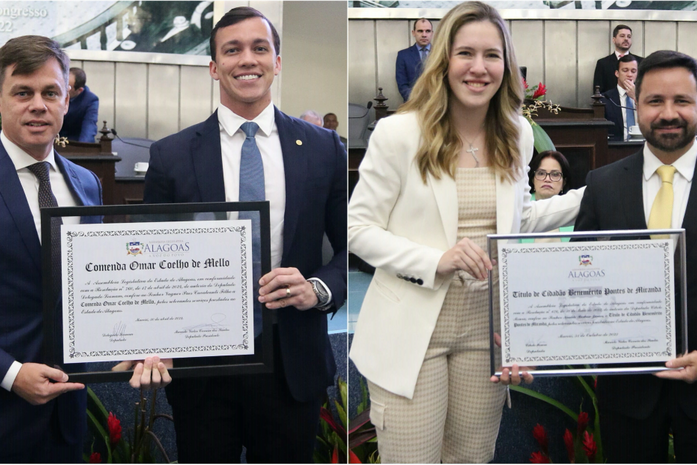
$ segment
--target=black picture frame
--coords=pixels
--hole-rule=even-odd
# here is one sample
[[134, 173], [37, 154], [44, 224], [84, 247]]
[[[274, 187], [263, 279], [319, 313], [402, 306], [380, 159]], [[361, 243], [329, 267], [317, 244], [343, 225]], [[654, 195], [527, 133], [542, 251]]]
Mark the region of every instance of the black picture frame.
[[[260, 219], [261, 276], [271, 271], [270, 234], [270, 209], [268, 201], [258, 202], [219, 202], [172, 204], [59, 207], [41, 209], [42, 232], [42, 270], [44, 329], [44, 356], [47, 365], [56, 367], [66, 372], [70, 377], [71, 382], [87, 382], [92, 383], [126, 381], [132, 376], [132, 371], [110, 371], [116, 362], [65, 363], [63, 352], [63, 300], [56, 290], [61, 288], [54, 280], [62, 280], [63, 276], [54, 276], [61, 267], [53, 267], [52, 218], [74, 217], [100, 219], [97, 223], [127, 224], [137, 222], [186, 221], [213, 221], [227, 219], [227, 212], [257, 211]], [[181, 358], [174, 360], [174, 368], [170, 369], [173, 378], [232, 375], [273, 372], [274, 360], [274, 325], [276, 321], [276, 312], [261, 304], [262, 332], [255, 339], [254, 354], [248, 355]], [[258, 299], [258, 290], [254, 288], [254, 300]], [[257, 281], [260, 276], [253, 276]]]

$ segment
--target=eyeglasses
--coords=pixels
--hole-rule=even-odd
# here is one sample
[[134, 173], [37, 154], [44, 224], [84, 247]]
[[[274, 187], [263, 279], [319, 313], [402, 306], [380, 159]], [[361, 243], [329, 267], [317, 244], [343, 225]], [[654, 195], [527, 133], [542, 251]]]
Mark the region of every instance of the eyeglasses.
[[562, 178], [562, 172], [558, 171], [554, 171], [548, 172], [541, 169], [537, 169], [534, 174], [535, 179], [540, 181], [544, 181], [548, 175], [550, 177], [551, 181], [556, 182], [560, 181]]

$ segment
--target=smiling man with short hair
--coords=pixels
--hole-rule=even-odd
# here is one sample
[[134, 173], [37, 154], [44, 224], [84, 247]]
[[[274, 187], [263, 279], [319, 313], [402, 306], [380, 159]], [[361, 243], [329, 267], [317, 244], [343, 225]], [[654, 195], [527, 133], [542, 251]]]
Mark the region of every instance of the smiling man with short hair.
[[[336, 133], [284, 114], [272, 105], [271, 85], [281, 69], [280, 39], [273, 25], [261, 12], [249, 7], [237, 7], [226, 13], [211, 32], [210, 75], [220, 83], [220, 108], [206, 121], [152, 144], [143, 200], [148, 203], [200, 202], [269, 200], [270, 206], [271, 252], [272, 271], [259, 279], [259, 302], [277, 311], [278, 323], [274, 328], [274, 373], [173, 380], [166, 393], [173, 409], [180, 462], [238, 462], [244, 445], [248, 462], [280, 463], [312, 461], [320, 407], [328, 385], [333, 383], [335, 365], [327, 332], [327, 311], [337, 310], [346, 298], [347, 235], [346, 156]], [[322, 265], [322, 243], [325, 232], [333, 246], [333, 256], [327, 265]], [[255, 328], [260, 328], [260, 320], [255, 318]]]

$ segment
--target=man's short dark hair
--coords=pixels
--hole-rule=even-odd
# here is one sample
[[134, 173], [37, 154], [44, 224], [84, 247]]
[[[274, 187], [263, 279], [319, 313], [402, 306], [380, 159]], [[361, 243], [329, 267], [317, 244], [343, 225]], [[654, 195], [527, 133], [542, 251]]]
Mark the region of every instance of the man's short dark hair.
[[627, 25], [622, 24], [618, 24], [613, 30], [613, 38], [617, 36], [620, 30], [625, 29], [629, 30], [630, 32], [631, 33], [632, 33], [632, 29]]
[[211, 32], [210, 41], [210, 50], [212, 62], [216, 60], [216, 45], [215, 41], [216, 35], [219, 29], [236, 24], [247, 19], [258, 17], [266, 21], [272, 32], [274, 44], [274, 48], [277, 56], [280, 56], [280, 37], [274, 26], [262, 13], [255, 9], [250, 7], [236, 7], [227, 12], [217, 23]]
[[428, 19], [423, 17], [418, 19], [414, 22], [413, 29], [413, 31], [416, 31], [416, 27], [419, 22], [422, 21], [428, 21], [432, 31], [433, 27], [431, 21]]
[[56, 59], [60, 66], [65, 82], [67, 88], [69, 80], [68, 76], [70, 63], [70, 59], [61, 49], [59, 44], [55, 41], [44, 36], [26, 35], [11, 39], [4, 44], [0, 49], [0, 88], [1, 90], [7, 68], [14, 65], [15, 67], [11, 75], [29, 75], [33, 73], [43, 66], [46, 62], [52, 58]]
[[635, 94], [638, 101], [644, 76], [647, 72], [659, 69], [684, 68], [691, 72], [697, 83], [697, 61], [690, 56], [676, 51], [666, 50], [660, 50], [651, 54], [643, 60], [639, 66], [637, 77], [635, 81]]
[[619, 69], [622, 63], [634, 62], [638, 61], [636, 57], [628, 53], [620, 58], [618, 62], [617, 70], [619, 71]]
[[73, 91], [82, 88], [86, 85], [86, 75], [83, 69], [75, 67], [71, 67], [69, 71], [75, 78], [74, 87]]

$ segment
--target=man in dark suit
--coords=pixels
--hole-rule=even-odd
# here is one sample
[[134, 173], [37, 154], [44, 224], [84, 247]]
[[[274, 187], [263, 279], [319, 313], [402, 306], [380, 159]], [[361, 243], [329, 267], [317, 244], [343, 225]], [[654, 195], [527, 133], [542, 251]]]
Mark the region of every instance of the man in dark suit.
[[[260, 278], [259, 301], [277, 311], [278, 322], [273, 335], [276, 348], [274, 374], [188, 379], [175, 379], [166, 391], [173, 409], [180, 462], [239, 462], [242, 446], [246, 446], [247, 462], [311, 462], [319, 419], [319, 407], [336, 370], [327, 333], [327, 311], [342, 306], [346, 295], [347, 238], [346, 157], [336, 133], [285, 115], [272, 105], [270, 89], [275, 76], [281, 71], [280, 40], [274, 26], [258, 11], [247, 6], [231, 9], [212, 30], [210, 75], [220, 83], [221, 106], [208, 120], [153, 144], [143, 199], [149, 203], [234, 201], [241, 199], [248, 182], [242, 175], [253, 151], [260, 159], [264, 196], [270, 203], [272, 271]], [[335, 253], [327, 265], [322, 265], [322, 242], [325, 231]]]
[[98, 129], [97, 124], [98, 119], [99, 99], [86, 85], [86, 74], [81, 68], [70, 68], [70, 102], [68, 112], [65, 117], [63, 126], [60, 132], [60, 136], [74, 141], [94, 143]]
[[433, 30], [431, 22], [427, 19], [421, 18], [414, 23], [412, 34], [415, 40], [415, 44], [398, 52], [396, 63], [396, 79], [399, 91], [405, 103], [409, 97], [414, 84], [420, 75], [423, 69], [423, 63], [430, 52]]
[[[60, 48], [59, 44], [45, 37], [23, 36], [8, 41], [0, 50], [0, 115], [3, 119], [0, 137], [0, 258], [0, 402], [0, 462], [77, 462], [82, 460], [82, 442], [86, 427], [86, 395], [82, 384], [68, 382], [68, 374], [42, 363], [43, 325], [42, 280], [40, 230], [41, 226], [40, 207], [52, 206], [101, 205], [101, 185], [93, 173], [70, 162], [54, 151], [53, 142], [61, 127], [68, 105], [68, 77], [69, 59]], [[65, 217], [62, 222], [69, 224], [79, 220]], [[99, 220], [86, 217], [85, 222]]]
[[[687, 232], [687, 293], [689, 350], [697, 348], [697, 189], [694, 180], [697, 151], [695, 136], [697, 132], [697, 62], [689, 56], [674, 51], [657, 51], [640, 64], [635, 87], [639, 128], [647, 141], [642, 151], [622, 160], [590, 172], [575, 229], [579, 231], [672, 228], [685, 228]], [[691, 360], [679, 359], [670, 362], [676, 366], [688, 365], [689, 369], [674, 374], [614, 376], [599, 376], [597, 386], [601, 427], [605, 456], [608, 462], [663, 462], [667, 460], [669, 429], [673, 434], [677, 462], [697, 462], [697, 385], [663, 378], [678, 377], [688, 378], [692, 371]], [[669, 190], [673, 194], [672, 207], [662, 202]], [[679, 321], [675, 332], [679, 340], [681, 332]], [[689, 359], [697, 359], [694, 351]], [[662, 222], [660, 212], [665, 214]], [[679, 301], [679, 290], [675, 297]]]
[[609, 130], [611, 140], [627, 140], [628, 127], [636, 124], [636, 102], [634, 82], [638, 71], [638, 65], [635, 57], [629, 53], [619, 59], [618, 64], [618, 68], [615, 73], [617, 77], [618, 83], [616, 87], [607, 91], [603, 94], [605, 107], [605, 118], [614, 123], [614, 127]]
[[[617, 78], [615, 74], [618, 67], [618, 60], [623, 56], [628, 54], [632, 44], [632, 31], [630, 27], [626, 25], [621, 24], [614, 27], [612, 40], [615, 50], [611, 54], [597, 61], [594, 73], [593, 86], [592, 93], [595, 93], [596, 86], [599, 86], [599, 92], [604, 93], [616, 87], [617, 83]], [[644, 58], [634, 55], [639, 65]]]

